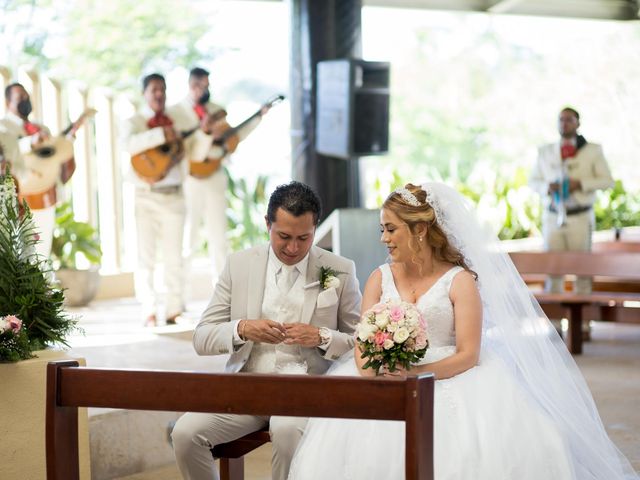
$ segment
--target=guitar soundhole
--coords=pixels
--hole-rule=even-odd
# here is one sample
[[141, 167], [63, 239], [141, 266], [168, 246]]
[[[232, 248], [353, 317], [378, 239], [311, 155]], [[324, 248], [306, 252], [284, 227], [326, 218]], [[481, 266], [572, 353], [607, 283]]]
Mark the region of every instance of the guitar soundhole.
[[54, 155], [55, 153], [55, 149], [51, 147], [43, 147], [38, 149], [36, 154], [40, 157], [44, 158], [48, 158]]
[[169, 144], [165, 144], [159, 147], [162, 152], [165, 153], [169, 153], [171, 149], [171, 146]]

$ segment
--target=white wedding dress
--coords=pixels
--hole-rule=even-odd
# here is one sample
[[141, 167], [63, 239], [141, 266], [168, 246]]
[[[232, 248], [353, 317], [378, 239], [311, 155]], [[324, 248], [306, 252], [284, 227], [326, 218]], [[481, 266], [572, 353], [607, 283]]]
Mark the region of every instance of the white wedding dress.
[[[536, 406], [532, 404], [500, 359], [483, 351], [477, 366], [452, 378], [436, 381], [434, 405], [434, 467], [436, 480], [549, 480], [574, 478], [566, 444], [554, 423]], [[309, 421], [291, 468], [289, 480], [400, 480], [404, 478], [404, 423], [395, 421], [327, 419], [316, 418]], [[454, 267], [445, 274], [416, 302], [427, 322], [430, 345], [421, 363], [431, 363], [456, 353], [453, 308], [449, 295], [452, 280], [462, 267]], [[380, 266], [382, 274], [382, 301], [399, 296], [389, 265]], [[340, 376], [357, 376], [358, 372], [351, 352], [328, 373]]]

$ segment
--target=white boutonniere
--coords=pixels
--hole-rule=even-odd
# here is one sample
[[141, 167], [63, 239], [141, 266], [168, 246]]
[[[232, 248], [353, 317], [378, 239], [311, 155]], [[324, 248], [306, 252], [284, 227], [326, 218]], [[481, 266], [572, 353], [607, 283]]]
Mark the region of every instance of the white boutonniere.
[[346, 273], [344, 272], [336, 271], [329, 267], [320, 267], [320, 275], [319, 282], [321, 287], [325, 290], [331, 288], [339, 288], [340, 282], [338, 275]]

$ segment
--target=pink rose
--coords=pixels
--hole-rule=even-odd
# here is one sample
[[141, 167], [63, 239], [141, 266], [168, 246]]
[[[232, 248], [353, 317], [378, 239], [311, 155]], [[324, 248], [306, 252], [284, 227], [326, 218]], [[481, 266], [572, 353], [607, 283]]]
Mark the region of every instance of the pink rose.
[[16, 334], [20, 331], [22, 326], [22, 322], [19, 318], [14, 315], [9, 315], [5, 317], [5, 321], [8, 323], [9, 329], [11, 329], [12, 330], [14, 334]]
[[402, 308], [398, 306], [395, 306], [390, 309], [389, 314], [390, 317], [392, 321], [397, 322], [403, 319], [404, 317], [404, 312]]
[[375, 334], [374, 339], [374, 343], [379, 346], [383, 346], [386, 340], [390, 338], [390, 335], [385, 332], [379, 331]]
[[415, 339], [417, 349], [422, 349], [426, 347], [427, 345], [427, 339], [426, 334], [424, 331], [420, 331], [422, 332], [419, 332]]

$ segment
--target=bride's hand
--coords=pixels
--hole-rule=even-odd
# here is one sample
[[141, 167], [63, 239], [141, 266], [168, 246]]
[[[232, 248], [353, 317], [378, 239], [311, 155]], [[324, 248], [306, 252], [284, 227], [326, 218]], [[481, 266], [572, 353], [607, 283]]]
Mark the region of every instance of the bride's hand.
[[379, 375], [388, 378], [393, 378], [404, 379], [410, 374], [408, 370], [401, 366], [396, 366], [392, 373], [385, 365], [380, 370]]

